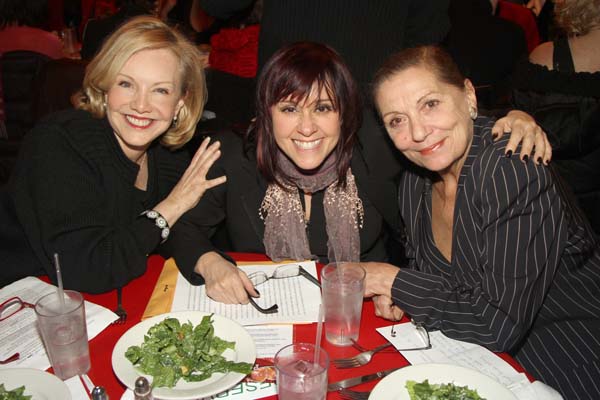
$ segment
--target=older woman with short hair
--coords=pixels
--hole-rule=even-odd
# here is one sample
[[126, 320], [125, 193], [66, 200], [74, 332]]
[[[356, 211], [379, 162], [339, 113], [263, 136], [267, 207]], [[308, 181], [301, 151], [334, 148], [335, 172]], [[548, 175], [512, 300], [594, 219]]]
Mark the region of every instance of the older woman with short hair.
[[206, 172], [219, 155], [218, 142], [209, 146], [209, 139], [203, 141], [190, 163], [188, 152], [180, 149], [192, 137], [206, 98], [206, 91], [200, 53], [182, 35], [153, 17], [138, 17], [125, 24], [109, 38], [87, 68], [81, 93], [77, 96], [78, 110], [70, 110], [53, 115], [38, 125], [27, 135], [18, 164], [11, 179], [9, 208], [13, 208], [14, 218], [25, 236], [19, 243], [27, 243], [8, 252], [9, 261], [0, 272], [3, 284], [24, 276], [47, 274], [54, 278], [53, 253], [59, 253], [65, 287], [90, 292], [101, 292], [122, 286], [145, 271], [147, 255], [158, 250], [160, 243], [168, 240], [170, 229], [184, 212], [196, 205], [206, 189], [224, 182], [225, 178], [205, 179]]
[[567, 399], [600, 398], [600, 248], [588, 224], [550, 168], [530, 162], [523, 164], [515, 155], [506, 158], [503, 149], [507, 140], [492, 141], [492, 119], [477, 115], [477, 102], [473, 85], [462, 76], [448, 54], [439, 48], [428, 46], [405, 50], [390, 57], [377, 74], [374, 83], [374, 97], [387, 131], [394, 144], [414, 165], [404, 174], [399, 187], [400, 206], [406, 229], [407, 266], [398, 268], [385, 263], [364, 263], [367, 273], [366, 295], [377, 295], [377, 314], [390, 319], [399, 319], [404, 311], [427, 328], [440, 330], [449, 337], [479, 344], [492, 350], [509, 352], [535, 377], [557, 389]]

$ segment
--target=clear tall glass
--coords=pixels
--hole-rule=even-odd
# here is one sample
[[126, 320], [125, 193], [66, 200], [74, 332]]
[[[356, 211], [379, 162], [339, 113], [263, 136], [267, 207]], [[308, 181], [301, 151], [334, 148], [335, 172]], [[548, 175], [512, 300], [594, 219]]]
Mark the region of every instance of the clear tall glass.
[[274, 364], [277, 374], [277, 382], [278, 398], [281, 400], [325, 400], [327, 392], [329, 357], [325, 350], [310, 343], [296, 343], [284, 347], [277, 352], [274, 359]]
[[42, 297], [35, 303], [35, 310], [40, 331], [55, 375], [64, 380], [73, 376], [86, 373], [90, 368], [90, 361], [84, 302], [83, 296], [79, 292], [68, 290], [64, 290], [64, 306], [60, 300], [57, 293], [53, 292]]
[[330, 263], [321, 270], [321, 279], [325, 321], [325, 337], [331, 343], [338, 346], [352, 346], [352, 340], [358, 340], [359, 334], [365, 283], [366, 271], [356, 263]]

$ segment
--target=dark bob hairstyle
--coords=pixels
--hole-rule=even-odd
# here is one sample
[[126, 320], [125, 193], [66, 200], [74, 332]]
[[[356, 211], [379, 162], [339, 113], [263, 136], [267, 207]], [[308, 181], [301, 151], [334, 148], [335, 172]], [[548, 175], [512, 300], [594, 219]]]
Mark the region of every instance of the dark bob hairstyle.
[[319, 92], [324, 88], [340, 117], [341, 125], [341, 137], [334, 150], [337, 157], [338, 184], [343, 186], [346, 182], [345, 177], [350, 164], [353, 148], [361, 121], [362, 112], [358, 88], [348, 68], [338, 53], [326, 45], [312, 42], [299, 42], [282, 47], [265, 64], [257, 82], [256, 101], [257, 114], [254, 128], [250, 132], [249, 140], [256, 144], [257, 168], [269, 183], [283, 184], [277, 180], [277, 176], [291, 183], [290, 177], [283, 174], [278, 165], [277, 160], [278, 147], [274, 137], [271, 108], [275, 104], [290, 97], [295, 101], [301, 102], [309, 96], [314, 84]]

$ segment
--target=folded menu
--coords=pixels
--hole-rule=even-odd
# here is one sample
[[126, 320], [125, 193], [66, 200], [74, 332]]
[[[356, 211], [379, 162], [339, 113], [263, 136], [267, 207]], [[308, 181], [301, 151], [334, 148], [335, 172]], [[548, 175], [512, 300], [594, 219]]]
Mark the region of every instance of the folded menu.
[[[20, 353], [20, 359], [0, 366], [0, 368], [33, 368], [41, 370], [46, 370], [51, 366], [37, 328], [35, 311], [29, 307], [19, 311], [17, 316], [0, 321], [0, 359], [4, 360], [16, 353]], [[0, 303], [12, 297], [19, 297], [25, 302], [33, 304], [44, 295], [57, 290], [56, 286], [44, 282], [34, 277], [26, 277], [0, 289]], [[85, 301], [85, 305], [88, 340], [92, 339], [117, 318], [116, 314], [104, 307]]]

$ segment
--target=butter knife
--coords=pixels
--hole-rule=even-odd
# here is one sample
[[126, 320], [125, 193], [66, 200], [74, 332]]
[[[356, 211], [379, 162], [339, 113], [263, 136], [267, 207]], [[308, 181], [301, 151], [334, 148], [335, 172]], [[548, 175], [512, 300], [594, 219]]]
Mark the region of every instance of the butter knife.
[[332, 383], [328, 385], [328, 391], [339, 391], [339, 390], [355, 386], [363, 383], [382, 378], [399, 369], [404, 367], [398, 367], [390, 369], [367, 375], [351, 378], [346, 379], [336, 382]]

